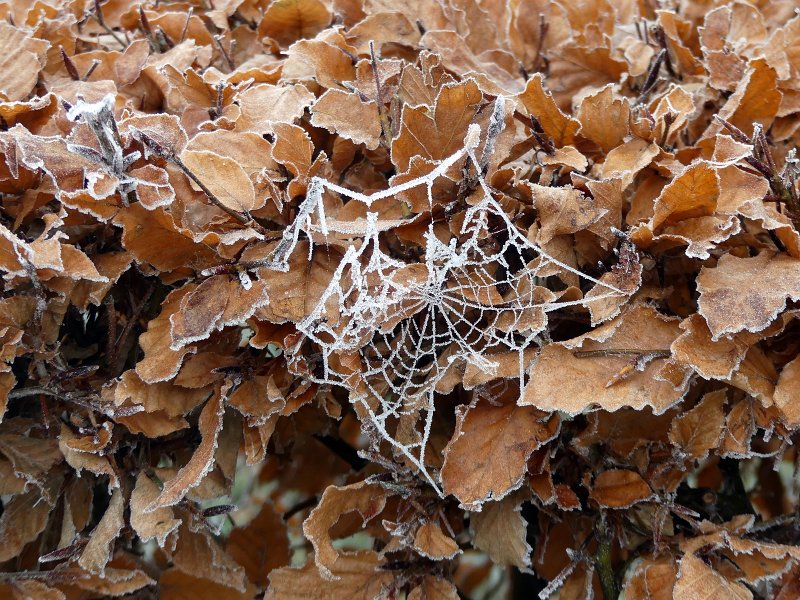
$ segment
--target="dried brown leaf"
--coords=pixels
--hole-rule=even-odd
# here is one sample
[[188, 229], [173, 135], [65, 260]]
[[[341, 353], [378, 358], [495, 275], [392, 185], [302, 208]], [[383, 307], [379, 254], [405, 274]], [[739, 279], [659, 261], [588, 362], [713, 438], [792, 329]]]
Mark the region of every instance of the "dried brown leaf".
[[136, 480], [136, 484], [130, 499], [130, 524], [143, 543], [155, 538], [161, 548], [165, 546], [167, 536], [180, 526], [180, 520], [174, 518], [172, 509], [164, 507], [146, 513], [145, 508], [155, 501], [160, 492], [159, 487], [141, 470]]
[[763, 251], [757, 256], [750, 258], [740, 258], [728, 253], [721, 257], [714, 268], [703, 267], [697, 277], [697, 288], [699, 292], [698, 311], [705, 319], [714, 341], [725, 335], [743, 331], [758, 332], [766, 328], [786, 306], [787, 298], [800, 301], [800, 260], [782, 254], [776, 255], [768, 251]]
[[530, 568], [532, 549], [526, 540], [528, 524], [521, 513], [522, 503], [525, 499], [525, 494], [514, 493], [496, 502], [485, 503], [481, 512], [471, 513], [470, 518], [470, 526], [473, 532], [473, 542], [475, 547], [487, 553], [495, 564], [506, 566], [514, 566], [520, 569]]
[[778, 380], [773, 399], [776, 407], [780, 410], [787, 425], [793, 428], [800, 427], [800, 404], [797, 400], [797, 394], [800, 389], [800, 358], [795, 358], [783, 367]]
[[218, 388], [214, 396], [208, 400], [199, 416], [198, 427], [202, 436], [202, 440], [187, 464], [182, 467], [174, 477], [166, 481], [158, 497], [143, 509], [148, 512], [177, 504], [187, 493], [190, 489], [199, 485], [204, 476], [210, 471], [214, 463], [214, 454], [223, 419], [224, 408], [223, 403], [224, 394]]
[[325, 128], [332, 133], [336, 133], [341, 137], [352, 141], [357, 144], [364, 144], [367, 149], [373, 150], [378, 147], [381, 133], [380, 121], [377, 106], [374, 102], [362, 100], [357, 94], [331, 89], [326, 92], [315, 102], [312, 108], [311, 123], [316, 126]]
[[427, 520], [418, 528], [414, 536], [413, 546], [416, 551], [423, 556], [432, 560], [438, 561], [451, 559], [461, 553], [458, 543], [449, 535], [443, 531], [442, 525], [438, 522], [433, 520]]
[[365, 523], [380, 513], [386, 504], [388, 492], [380, 487], [362, 482], [342, 487], [330, 486], [325, 490], [318, 504], [303, 523], [303, 533], [315, 548], [314, 560], [323, 579], [335, 581], [348, 574], [337, 572], [336, 567], [342, 563], [349, 569], [353, 564], [344, 558], [349, 554], [338, 552], [333, 545], [329, 530], [338, 522], [340, 517], [349, 512], [357, 511]]
[[481, 505], [488, 500], [499, 500], [521, 485], [526, 471], [526, 461], [534, 451], [558, 433], [559, 421], [531, 408], [518, 406], [512, 397], [497, 405], [487, 400], [476, 399], [470, 405], [458, 408], [456, 431], [444, 451], [444, 462], [441, 474], [444, 491], [455, 496], [464, 506], [479, 510]]
[[46, 526], [52, 507], [41, 495], [37, 489], [33, 488], [23, 494], [17, 495], [4, 504], [4, 511], [0, 519], [0, 562], [5, 562], [19, 555], [26, 544], [36, 539]]
[[556, 104], [551, 94], [544, 89], [542, 75], [537, 73], [527, 81], [525, 90], [518, 97], [529, 113], [538, 120], [545, 134], [552, 139], [554, 144], [559, 147], [573, 143], [574, 137], [581, 125], [580, 122], [563, 113]]
[[0, 88], [0, 93], [5, 101], [17, 101], [26, 99], [36, 85], [40, 72], [47, 62], [46, 54], [51, 44], [46, 40], [36, 38], [29, 32], [5, 22], [0, 25], [0, 68], [4, 74]]
[[265, 595], [265, 600], [351, 600], [355, 598], [378, 598], [382, 592], [393, 580], [393, 575], [389, 570], [380, 569], [382, 562], [377, 552], [363, 551], [339, 555], [333, 567], [339, 578], [331, 581], [323, 577], [314, 562], [309, 560], [302, 568], [283, 568], [274, 570], [270, 575], [270, 585]]
[[268, 36], [274, 39], [283, 46], [287, 46], [297, 40], [304, 38], [312, 38], [329, 24], [331, 20], [331, 15], [321, 0], [277, 0], [271, 3], [263, 16], [259, 30], [260, 36]]
[[169, 316], [171, 341], [170, 348], [177, 351], [194, 342], [207, 339], [213, 331], [222, 329], [227, 326], [242, 324], [260, 308], [269, 302], [267, 282], [262, 280], [252, 282], [248, 289], [243, 286], [238, 279], [232, 279], [226, 275], [215, 275], [205, 280], [180, 299], [180, 307]]
[[468, 80], [463, 83], [444, 85], [437, 96], [435, 106], [430, 109], [426, 106], [412, 107], [407, 106], [403, 109], [402, 122], [399, 135], [392, 141], [392, 161], [400, 173], [408, 170], [412, 157], [417, 156], [432, 160], [441, 160], [451, 155], [463, 146], [465, 136], [469, 125], [473, 123], [482, 95], [475, 80]]
[[689, 411], [682, 414], [673, 420], [669, 436], [671, 441], [681, 453], [691, 459], [696, 460], [705, 458], [711, 450], [718, 446], [724, 431], [725, 419], [723, 408], [726, 398], [726, 391], [723, 389], [705, 394], [699, 403]]
[[635, 563], [627, 574], [623, 586], [626, 596], [630, 594], [632, 598], [644, 600], [673, 600], [673, 589], [679, 568], [672, 556], [666, 556], [657, 558], [646, 557]]
[[627, 508], [639, 502], [649, 500], [653, 495], [651, 488], [641, 476], [634, 471], [623, 469], [612, 469], [601, 472], [597, 475], [592, 485], [590, 495], [600, 506], [608, 508]]
[[195, 527], [188, 522], [190, 518], [184, 511], [180, 513], [182, 522], [177, 535], [177, 541], [172, 557], [173, 565], [191, 577], [198, 577], [202, 574], [202, 580], [223, 586], [240, 593], [245, 593], [250, 585], [245, 574], [245, 569], [234, 560], [222, 547], [206, 528], [195, 531]]
[[233, 529], [230, 533], [226, 547], [227, 553], [244, 568], [250, 581], [261, 587], [267, 587], [269, 574], [275, 570], [288, 565], [291, 557], [286, 523], [270, 502], [265, 502], [258, 514], [247, 525]]
[[[543, 348], [531, 369], [530, 380], [526, 387], [521, 403], [525, 405], [533, 405], [543, 410], [561, 410], [575, 415], [595, 405], [611, 412], [627, 406], [639, 409], [650, 406], [659, 414], [683, 398], [684, 375], [675, 383], [670, 367], [657, 355], [647, 362], [643, 371], [636, 371], [633, 361], [654, 351], [669, 352], [669, 347], [679, 333], [678, 321], [664, 316], [651, 308], [639, 305], [632, 307], [619, 316], [589, 333], [569, 341], [550, 344]], [[589, 353], [583, 356], [576, 356], [576, 352]]]
[[680, 561], [678, 574], [673, 593], [673, 600], [701, 600], [707, 598], [724, 598], [732, 600], [752, 600], [753, 595], [742, 583], [729, 581], [710, 567], [701, 559], [690, 553], [684, 556]]
[[117, 488], [113, 493], [107, 509], [91, 536], [78, 561], [78, 565], [91, 573], [103, 576], [107, 565], [112, 556], [114, 543], [124, 524], [125, 499], [121, 489]]

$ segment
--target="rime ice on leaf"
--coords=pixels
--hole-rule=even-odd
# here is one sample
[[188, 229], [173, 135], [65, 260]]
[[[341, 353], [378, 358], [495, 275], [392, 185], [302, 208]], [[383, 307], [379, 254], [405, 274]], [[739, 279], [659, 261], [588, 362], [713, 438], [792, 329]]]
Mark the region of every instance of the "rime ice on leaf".
[[[558, 294], [545, 287], [547, 274], [564, 269], [607, 290], [592, 297], [592, 301], [624, 293], [613, 286], [589, 277], [550, 256], [514, 225], [484, 182], [476, 153], [480, 136], [479, 126], [471, 125], [463, 148], [441, 162], [430, 174], [367, 196], [314, 177], [296, 221], [288, 228], [272, 259], [271, 267], [283, 271], [302, 230], [327, 235], [331, 231], [350, 234], [362, 241], [349, 247], [315, 309], [298, 324], [298, 329], [321, 348], [321, 367], [314, 375], [320, 382], [341, 385], [351, 390], [351, 401], [361, 406], [378, 434], [411, 462], [441, 494], [439, 482], [426, 466], [425, 448], [432, 426], [435, 392], [452, 390], [455, 370], [471, 366], [492, 373], [497, 367], [491, 354], [518, 353], [520, 389], [525, 384], [525, 350], [538, 344], [547, 322], [546, 313], [565, 307], [583, 304], [589, 300], [558, 301]], [[444, 244], [430, 228], [425, 236], [425, 261], [409, 265], [387, 254], [381, 243], [381, 230], [375, 213], [369, 213], [365, 231], [350, 231], [341, 223], [326, 222], [321, 195], [326, 189], [367, 204], [425, 185], [430, 200], [434, 181], [464, 158], [477, 170], [476, 180], [484, 197], [466, 209], [459, 237]], [[498, 103], [489, 125], [484, 155], [503, 126], [503, 102]], [[318, 223], [311, 223], [316, 212]]]

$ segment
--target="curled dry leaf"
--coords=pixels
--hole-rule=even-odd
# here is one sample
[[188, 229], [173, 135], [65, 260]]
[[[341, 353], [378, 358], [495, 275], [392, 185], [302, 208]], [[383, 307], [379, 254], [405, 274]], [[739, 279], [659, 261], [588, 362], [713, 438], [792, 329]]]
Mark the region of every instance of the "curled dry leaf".
[[386, 504], [388, 493], [378, 486], [362, 482], [343, 487], [328, 486], [318, 504], [303, 523], [303, 531], [314, 547], [314, 560], [324, 580], [336, 581], [348, 574], [337, 572], [340, 564], [349, 569], [357, 564], [354, 558], [348, 557], [347, 553], [340, 553], [334, 548], [329, 531], [338, 521], [340, 517], [348, 512], [357, 511], [365, 523], [379, 514]]
[[198, 486], [203, 478], [211, 469], [214, 463], [214, 453], [217, 447], [217, 441], [222, 425], [224, 409], [223, 401], [224, 397], [224, 390], [217, 389], [214, 395], [206, 403], [200, 414], [198, 426], [202, 436], [202, 440], [187, 464], [182, 467], [174, 477], [164, 483], [163, 487], [157, 498], [150, 503], [144, 508], [145, 512], [150, 512], [177, 504], [191, 488]]
[[242, 594], [246, 594], [250, 586], [245, 573], [245, 569], [232, 558], [205, 528], [194, 530], [185, 511], [180, 511], [181, 523], [174, 549], [171, 556], [174, 566], [191, 577], [216, 584]]
[[691, 554], [687, 554], [680, 560], [679, 569], [672, 596], [676, 600], [691, 600], [702, 597], [712, 597], [729, 598], [733, 600], [751, 600], [753, 596], [746, 586], [738, 582], [731, 582], [715, 571], [701, 559]]
[[441, 160], [451, 155], [461, 147], [468, 128], [475, 118], [477, 108], [482, 99], [482, 95], [475, 80], [468, 80], [462, 83], [447, 85], [441, 88], [433, 107], [404, 107], [399, 135], [392, 143], [392, 161], [399, 172], [407, 171], [412, 157], [417, 156], [432, 160]]
[[428, 520], [421, 525], [417, 530], [414, 537], [414, 548], [418, 553], [427, 558], [438, 561], [451, 559], [462, 552], [454, 539], [444, 532], [440, 523], [432, 520]]
[[[456, 431], [444, 451], [444, 463], [442, 469], [442, 479], [445, 492], [453, 495], [466, 507], [479, 508], [487, 499], [499, 500], [522, 484], [527, 460], [534, 451], [557, 435], [559, 424], [558, 418], [549, 416], [533, 408], [518, 406], [513, 399], [508, 399], [498, 405], [487, 399], [476, 399], [467, 407], [463, 407], [458, 411]], [[487, 433], [483, 435], [475, 435], [478, 431]]]
[[91, 536], [78, 561], [78, 565], [89, 572], [103, 576], [105, 568], [112, 556], [114, 542], [124, 525], [124, 514], [125, 506], [122, 489], [118, 488], [113, 492], [107, 509]]
[[528, 113], [537, 119], [546, 135], [550, 138], [557, 147], [572, 144], [574, 137], [581, 125], [579, 121], [570, 117], [562, 112], [553, 99], [551, 94], [544, 89], [542, 75], [537, 73], [527, 81], [525, 90], [518, 97], [519, 101], [523, 104]]
[[781, 370], [773, 398], [776, 407], [780, 410], [787, 425], [791, 427], [795, 428], [800, 426], [800, 407], [797, 401], [797, 391], [800, 384], [800, 358], [796, 358], [784, 366]]
[[631, 593], [633, 597], [649, 600], [672, 600], [674, 587], [678, 571], [678, 566], [674, 558], [670, 556], [655, 558], [646, 557], [633, 563], [626, 574], [624, 586], [626, 593]]
[[2, 59], [0, 66], [5, 74], [0, 89], [4, 101], [17, 101], [26, 99], [36, 85], [39, 73], [45, 65], [47, 52], [50, 46], [50, 42], [30, 36], [29, 32], [4, 22], [0, 27], [0, 55]]
[[171, 344], [170, 350], [179, 351], [187, 345], [207, 338], [214, 331], [231, 325], [242, 324], [260, 308], [269, 302], [267, 281], [255, 281], [247, 288], [241, 285], [238, 279], [232, 279], [226, 275], [216, 275], [208, 278], [181, 298], [179, 308], [169, 316]]
[[454, 584], [447, 580], [439, 577], [429, 576], [424, 579], [421, 585], [414, 588], [408, 595], [408, 600], [456, 600], [458, 597], [458, 591]]
[[4, 562], [18, 555], [26, 544], [36, 539], [46, 526], [52, 508], [42, 495], [34, 488], [22, 494], [15, 495], [4, 507], [4, 511], [0, 519], [0, 560]]
[[139, 344], [145, 356], [136, 364], [135, 372], [143, 382], [149, 384], [170, 380], [177, 374], [186, 356], [197, 351], [195, 347], [184, 345], [176, 350], [172, 349], [171, 323], [170, 319], [180, 308], [183, 298], [197, 287], [190, 285], [186, 285], [171, 292], [163, 301], [160, 314], [155, 318], [149, 321], [146, 331], [139, 336]]
[[270, 502], [266, 502], [262, 507], [257, 516], [244, 527], [237, 527], [231, 532], [225, 549], [233, 559], [244, 567], [249, 580], [260, 587], [266, 587], [269, 574], [275, 570], [288, 565], [291, 557], [286, 523]]
[[333, 89], [326, 91], [313, 105], [312, 125], [338, 132], [342, 138], [351, 140], [357, 144], [362, 144], [371, 151], [378, 147], [381, 133], [380, 122], [377, 107], [374, 102], [364, 100], [354, 93], [348, 93]]
[[287, 46], [297, 40], [304, 38], [311, 38], [330, 23], [331, 15], [323, 2], [319, 0], [278, 0], [271, 3], [263, 16], [259, 30], [260, 35], [265, 35], [274, 39], [282, 45]]
[[292, 568], [286, 567], [274, 570], [270, 575], [270, 584], [264, 597], [268, 600], [301, 600], [305, 599], [320, 600], [349, 600], [355, 597], [371, 598], [380, 597], [382, 590], [389, 586], [394, 578], [391, 572], [380, 568], [381, 560], [377, 553], [363, 550], [347, 554], [340, 554], [336, 559], [334, 567], [338, 577], [332, 581], [323, 577], [314, 562], [309, 561], [301, 568]]
[[213, 194], [223, 206], [239, 213], [246, 213], [257, 208], [254, 186], [244, 170], [237, 162], [230, 158], [205, 150], [195, 150], [185, 149], [181, 155], [181, 160]]

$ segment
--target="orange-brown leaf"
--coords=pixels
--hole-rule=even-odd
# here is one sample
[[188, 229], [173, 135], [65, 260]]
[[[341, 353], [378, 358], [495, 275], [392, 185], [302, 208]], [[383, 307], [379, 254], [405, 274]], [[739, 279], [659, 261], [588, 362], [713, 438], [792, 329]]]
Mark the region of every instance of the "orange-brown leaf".
[[446, 493], [454, 495], [464, 506], [478, 508], [487, 500], [500, 499], [521, 485], [526, 469], [526, 461], [535, 450], [555, 436], [558, 430], [559, 421], [529, 407], [519, 407], [513, 399], [496, 405], [488, 401], [476, 399], [473, 403], [458, 410], [456, 431], [444, 451], [444, 462], [441, 474], [443, 486]]
[[597, 475], [591, 489], [591, 496], [600, 506], [608, 508], [625, 508], [637, 503], [650, 499], [653, 495], [651, 488], [637, 472], [625, 469], [612, 469], [604, 471]]

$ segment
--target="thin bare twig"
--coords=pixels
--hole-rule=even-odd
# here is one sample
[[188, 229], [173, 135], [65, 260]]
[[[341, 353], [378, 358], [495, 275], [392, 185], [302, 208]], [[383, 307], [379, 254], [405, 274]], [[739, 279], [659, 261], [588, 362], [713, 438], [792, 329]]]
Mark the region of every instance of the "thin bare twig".
[[618, 356], [632, 356], [651, 355], [655, 358], [665, 358], [670, 356], [670, 350], [655, 350], [633, 349], [598, 349], [600, 350], [582, 351], [576, 351], [572, 354], [577, 358], [603, 357]]
[[101, 27], [121, 45], [123, 49], [129, 47], [125, 40], [119, 37], [116, 32], [108, 26], [105, 22], [101, 7], [100, 0], [94, 0], [94, 12], [92, 16]]
[[375, 100], [378, 111], [383, 145], [388, 149], [390, 144], [390, 125], [385, 110], [377, 58], [375, 52], [373, 43], [371, 40], [369, 45], [373, 72], [376, 88], [376, 96]]
[[151, 137], [142, 131], [138, 131], [137, 136], [153, 153], [173, 163], [192, 181], [203, 191], [212, 204], [229, 215], [241, 224], [249, 226], [263, 234], [267, 232], [263, 227], [247, 215], [243, 214], [224, 205], [208, 187], [186, 166], [173, 150], [166, 148]]

